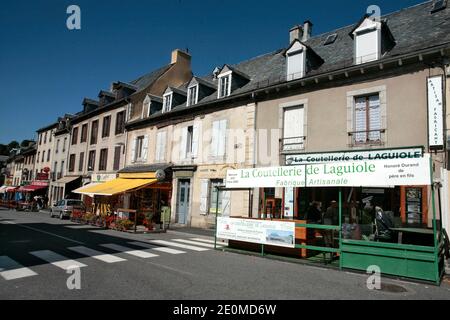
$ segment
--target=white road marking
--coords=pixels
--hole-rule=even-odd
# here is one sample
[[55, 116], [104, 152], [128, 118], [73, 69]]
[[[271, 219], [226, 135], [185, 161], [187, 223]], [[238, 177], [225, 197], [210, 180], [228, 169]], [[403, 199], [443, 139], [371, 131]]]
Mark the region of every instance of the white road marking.
[[209, 249], [186, 245], [180, 243], [176, 243], [162, 240], [152, 240], [149, 242], [153, 243], [170, 246], [182, 248], [191, 250], [196, 251], [205, 251], [209, 250]]
[[[214, 248], [214, 244], [204, 243], [197, 242], [184, 239], [173, 239], [173, 241], [175, 241], [185, 243], [191, 245], [202, 246], [200, 247]], [[223, 246], [217, 245], [217, 247], [221, 247]]]
[[123, 246], [115, 244], [102, 244], [101, 246], [117, 251], [134, 256], [145, 259], [148, 258], [158, 257], [158, 255], [151, 253], [147, 251], [139, 250], [134, 250], [130, 248]]
[[32, 252], [29, 253], [41, 259], [50, 263], [55, 266], [60, 268], [64, 270], [68, 270], [74, 267], [86, 267], [86, 265], [84, 264], [71, 259], [67, 259], [67, 258], [52, 251], [48, 250], [44, 250], [40, 251], [36, 251]]
[[36, 273], [30, 269], [23, 266], [7, 256], [0, 256], [0, 276], [4, 278], [6, 280], [11, 280], [23, 278], [37, 275], [37, 273]]
[[[198, 241], [207, 243], [214, 244], [214, 240], [205, 239], [201, 238], [191, 238], [190, 240]], [[222, 241], [217, 240], [217, 244], [219, 245], [220, 244], [226, 244]]]
[[88, 229], [94, 227], [90, 225], [69, 225], [64, 227], [67, 227], [65, 228], [76, 229]]
[[170, 248], [162, 247], [156, 247], [153, 245], [147, 243], [139, 242], [129, 242], [130, 244], [141, 247], [154, 250], [156, 251], [163, 252], [171, 254], [183, 254], [187, 252], [183, 251], [182, 251]]
[[72, 247], [68, 248], [68, 249], [86, 256], [108, 263], [113, 263], [125, 261], [127, 260], [110, 254], [106, 254], [102, 252], [89, 248], [81, 246], [77, 246], [79, 247]]

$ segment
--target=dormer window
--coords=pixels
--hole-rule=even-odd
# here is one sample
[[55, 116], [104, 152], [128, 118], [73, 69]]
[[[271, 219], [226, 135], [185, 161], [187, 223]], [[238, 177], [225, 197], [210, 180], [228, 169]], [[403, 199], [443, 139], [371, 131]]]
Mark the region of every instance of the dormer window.
[[172, 107], [172, 103], [173, 93], [168, 93], [163, 96], [163, 113], [171, 111]]
[[361, 64], [373, 61], [380, 59], [382, 50], [381, 45], [381, 32], [382, 26], [381, 22], [374, 21], [369, 18], [366, 18], [353, 33], [355, 42], [355, 64]]
[[187, 106], [191, 106], [197, 104], [198, 102], [198, 96], [199, 86], [197, 85], [193, 86], [188, 88]]
[[219, 83], [218, 98], [221, 98], [229, 96], [231, 93], [231, 79], [232, 73], [230, 72], [225, 74], [224, 74], [219, 77]]
[[286, 53], [287, 65], [287, 80], [289, 81], [299, 79], [304, 77], [306, 72], [306, 47], [299, 41], [295, 41], [287, 51]]
[[151, 100], [149, 96], [147, 96], [144, 101], [143, 104], [142, 113], [141, 118], [149, 117], [150, 116], [151, 104]]

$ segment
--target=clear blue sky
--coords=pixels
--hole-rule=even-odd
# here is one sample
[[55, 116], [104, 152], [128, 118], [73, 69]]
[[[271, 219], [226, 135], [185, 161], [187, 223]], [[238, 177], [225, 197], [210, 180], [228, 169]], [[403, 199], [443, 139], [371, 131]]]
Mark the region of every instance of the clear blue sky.
[[[322, 33], [355, 23], [361, 18], [369, 5], [375, 4], [381, 7], [384, 14], [423, 2], [423, 0], [328, 0], [316, 1], [294, 0], [211, 0], [207, 1], [193, 0], [129, 0], [125, 1], [115, 0], [31, 0], [2, 1], [0, 12], [0, 109], [0, 143], [7, 143], [14, 139], [20, 141], [35, 137], [36, 130], [56, 121], [57, 117], [67, 113], [75, 113], [81, 110], [81, 102], [84, 97], [96, 98], [100, 89], [107, 89], [114, 80], [130, 81], [158, 67], [170, 63], [170, 53], [175, 48], [188, 49], [193, 57], [193, 72], [198, 75], [203, 75], [212, 71], [215, 66], [221, 66], [225, 63], [236, 63], [287, 46], [289, 28], [308, 19], [314, 23], [313, 36]], [[81, 31], [69, 31], [66, 27], [66, 8], [73, 3], [81, 7]]]

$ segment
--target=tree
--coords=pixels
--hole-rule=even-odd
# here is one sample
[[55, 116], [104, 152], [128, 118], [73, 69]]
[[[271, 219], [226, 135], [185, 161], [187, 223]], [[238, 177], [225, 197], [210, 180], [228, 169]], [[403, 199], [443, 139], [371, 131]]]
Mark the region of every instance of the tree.
[[11, 149], [16, 149], [20, 148], [20, 146], [18, 142], [14, 140], [15, 141], [13, 141], [8, 144], [9, 151], [13, 150]]
[[32, 141], [34, 140], [23, 140], [20, 145], [21, 148], [25, 148], [29, 147], [30, 143], [34, 142]]
[[4, 155], [9, 156], [9, 149], [7, 145], [1, 144], [0, 145], [0, 155]]

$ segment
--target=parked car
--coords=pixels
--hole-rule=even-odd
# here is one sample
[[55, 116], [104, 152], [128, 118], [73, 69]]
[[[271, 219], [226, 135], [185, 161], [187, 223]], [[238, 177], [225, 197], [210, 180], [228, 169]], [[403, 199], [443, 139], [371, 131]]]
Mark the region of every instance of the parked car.
[[70, 218], [71, 215], [74, 210], [78, 210], [84, 212], [86, 211], [84, 204], [81, 200], [69, 199], [65, 199], [58, 202], [51, 208], [50, 213], [50, 217], [59, 217], [61, 220], [65, 218]]

